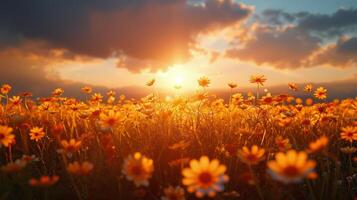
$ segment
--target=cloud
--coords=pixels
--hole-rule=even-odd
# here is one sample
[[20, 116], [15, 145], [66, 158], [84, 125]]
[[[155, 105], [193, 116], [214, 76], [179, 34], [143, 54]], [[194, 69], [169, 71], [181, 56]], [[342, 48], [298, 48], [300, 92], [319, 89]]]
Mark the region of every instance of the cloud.
[[230, 58], [238, 58], [242, 60], [254, 61], [257, 65], [268, 64], [275, 66], [273, 67], [282, 68], [293, 68], [304, 65], [306, 58], [313, 52], [319, 48], [320, 39], [312, 36], [303, 31], [300, 31], [294, 28], [289, 27], [282, 30], [272, 27], [259, 27], [254, 30], [255, 34], [255, 38], [247, 42], [243, 48], [234, 48], [227, 51], [226, 56]]
[[[121, 0], [88, 0], [84, 1], [40, 0], [29, 1], [13, 0], [6, 0], [1, 3], [0, 24], [5, 31], [0, 36], [11, 42], [0, 45], [4, 48], [18, 43], [23, 40], [39, 41], [44, 42], [53, 48], [65, 49], [74, 54], [95, 57], [106, 58], [112, 56], [125, 57], [131, 62], [118, 64], [119, 67], [125, 67], [130, 70], [137, 71], [145, 67], [149, 67], [153, 69], [164, 67], [179, 62], [183, 62], [189, 59], [191, 47], [195, 45], [195, 37], [199, 34], [219, 29], [237, 23], [248, 17], [253, 9], [230, 0], [206, 0], [196, 5], [183, 0], [139, 0], [135, 1]], [[141, 60], [136, 64], [145, 61], [144, 64], [139, 64], [131, 69], [132, 60]]]
[[351, 66], [353, 67], [357, 67], [357, 37], [349, 38], [343, 37], [342, 36], [336, 44], [334, 44], [328, 45], [313, 54], [310, 59], [310, 65], [326, 65], [343, 67], [347, 67]]
[[299, 28], [302, 29], [306, 30], [322, 32], [323, 31], [330, 33], [339, 35], [344, 34], [345, 31], [348, 31], [349, 28], [354, 27], [354, 29], [357, 24], [357, 9], [351, 9], [340, 9], [331, 15], [325, 14], [307, 14], [302, 17], [301, 18], [299, 22]]
[[[34, 98], [50, 96], [54, 89], [59, 87], [65, 90], [64, 96], [82, 99], [85, 98], [80, 89], [89, 84], [61, 79], [59, 75], [54, 71], [51, 70], [51, 64], [56, 63], [70, 61], [76, 59], [82, 62], [86, 62], [86, 60], [81, 58], [76, 58], [68, 55], [64, 52], [60, 50], [48, 50], [46, 54], [43, 51], [44, 46], [31, 43], [21, 47], [22, 48], [13, 48], [0, 51], [0, 85], [5, 84], [9, 84], [13, 87], [10, 95], [18, 95], [22, 92], [33, 92]], [[117, 94], [124, 94], [128, 97], [132, 97], [139, 98], [150, 93], [149, 88], [137, 87], [122, 87], [116, 88]], [[103, 95], [112, 88], [95, 85], [88, 85], [93, 88], [95, 92], [101, 92]]]
[[[357, 26], [357, 9], [341, 9], [329, 15], [313, 14], [305, 12], [293, 13], [288, 13], [281, 10], [266, 10], [260, 15], [255, 16], [256, 22], [247, 27], [249, 35], [249, 40], [245, 40], [237, 42], [232, 41], [232, 44], [239, 44], [234, 46], [226, 51], [226, 57], [247, 61], [252, 61], [259, 65], [269, 65], [278, 68], [286, 68], [293, 69], [301, 67], [312, 67], [320, 65], [327, 65], [337, 67], [356, 67], [356, 54], [357, 44], [356, 40]], [[342, 41], [340, 38], [350, 37], [349, 34], [354, 37]]]

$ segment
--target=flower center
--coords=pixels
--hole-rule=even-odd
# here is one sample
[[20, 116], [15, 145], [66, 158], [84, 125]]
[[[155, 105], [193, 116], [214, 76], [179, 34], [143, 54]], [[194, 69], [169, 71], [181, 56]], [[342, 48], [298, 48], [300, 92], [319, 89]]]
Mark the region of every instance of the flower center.
[[293, 166], [290, 166], [286, 167], [283, 171], [284, 175], [288, 176], [289, 177], [294, 177], [298, 175], [299, 173], [299, 171], [297, 167]]
[[198, 178], [200, 182], [204, 185], [208, 185], [212, 183], [213, 179], [212, 175], [210, 174], [212, 173], [206, 172], [202, 172], [199, 176]]
[[135, 176], [140, 176], [142, 173], [142, 167], [137, 165], [138, 166], [133, 166], [131, 170], [132, 172]]
[[258, 157], [254, 154], [248, 154], [246, 157], [246, 159], [252, 162], [259, 160], [258, 159]]

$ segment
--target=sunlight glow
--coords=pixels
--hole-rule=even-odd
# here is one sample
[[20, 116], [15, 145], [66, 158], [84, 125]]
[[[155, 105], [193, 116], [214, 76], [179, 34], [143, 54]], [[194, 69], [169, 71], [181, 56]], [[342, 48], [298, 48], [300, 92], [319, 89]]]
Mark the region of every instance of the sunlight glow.
[[194, 88], [197, 86], [196, 83], [197, 78], [199, 75], [191, 69], [189, 67], [181, 65], [175, 65], [171, 67], [166, 71], [158, 74], [159, 79], [161, 79], [160, 84], [163, 88], [172, 89], [174, 88], [177, 89], [189, 90]]

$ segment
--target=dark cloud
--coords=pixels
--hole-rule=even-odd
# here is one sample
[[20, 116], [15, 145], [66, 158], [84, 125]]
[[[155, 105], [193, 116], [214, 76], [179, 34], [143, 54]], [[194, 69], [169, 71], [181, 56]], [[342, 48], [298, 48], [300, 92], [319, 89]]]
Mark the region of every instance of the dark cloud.
[[347, 35], [357, 36], [357, 9], [341, 9], [329, 15], [325, 14], [313, 14], [305, 12], [293, 13], [288, 13], [281, 10], [267, 10], [257, 17], [257, 21], [250, 29], [251, 39], [244, 42], [239, 43], [240, 46], [229, 49], [226, 53], [227, 57], [245, 60], [252, 61], [259, 65], [266, 64], [279, 68], [288, 68], [311, 67], [319, 65], [328, 65], [336, 67], [356, 67], [356, 56], [357, 42], [356, 37], [346, 40], [339, 40], [335, 43], [331, 42], [339, 38], [343, 38]]
[[[27, 40], [44, 41], [53, 48], [67, 49], [71, 53], [95, 57], [126, 56], [130, 60], [135, 59], [145, 61], [145, 65], [153, 68], [185, 61], [190, 57], [190, 47], [195, 44], [194, 38], [198, 34], [234, 24], [245, 18], [251, 13], [251, 9], [242, 5], [229, 0], [220, 1], [216, 0], [209, 0], [203, 1], [198, 5], [191, 4], [184, 0], [77, 0], [70, 1], [56, 0], [35, 0], [31, 1], [13, 0], [2, 0], [0, 8], [0, 24], [2, 28], [14, 38], [21, 38]], [[120, 64], [120, 66], [131, 69], [129, 65]], [[132, 70], [139, 70], [141, 66], [136, 66]], [[10, 45], [10, 42], [2, 45]]]
[[[22, 92], [32, 92], [35, 98], [50, 96], [54, 89], [59, 87], [65, 90], [64, 96], [84, 99], [84, 96], [80, 89], [84, 86], [88, 85], [80, 82], [69, 81], [61, 79], [56, 72], [49, 72], [50, 66], [53, 63], [63, 62], [69, 59], [75, 59], [72, 57], [67, 57], [62, 53], [57, 50], [50, 50], [45, 54], [34, 45], [27, 44], [25, 47], [18, 49], [8, 49], [4, 51], [0, 51], [0, 85], [5, 84], [9, 84], [13, 87], [10, 96], [14, 95], [18, 95]], [[115, 88], [118, 94], [124, 94], [128, 97], [140, 98], [150, 93], [150, 89], [138, 86], [139, 87], [127, 87]], [[94, 85], [89, 85], [93, 88], [95, 92], [101, 92], [103, 95], [112, 88]]]
[[287, 28], [283, 30], [277, 30], [276, 28], [268, 27], [260, 27], [255, 30], [255, 38], [247, 42], [243, 48], [230, 49], [226, 52], [226, 56], [232, 58], [237, 58], [244, 60], [253, 61], [259, 65], [268, 64], [278, 68], [295, 68], [304, 65], [308, 56], [313, 52], [319, 48], [320, 39], [312, 36], [303, 31], [293, 28]]
[[343, 34], [346, 30], [352, 26], [356, 26], [357, 24], [357, 9], [351, 9], [340, 9], [336, 12], [331, 15], [325, 14], [311, 14], [303, 16], [299, 21], [299, 28], [306, 30], [310, 30], [322, 32], [323, 31], [327, 31], [327, 32]]
[[312, 58], [310, 58], [310, 65], [326, 65], [343, 67], [347, 67], [351, 66], [353, 67], [357, 67], [357, 37], [351, 38], [347, 38], [343, 37], [339, 39], [339, 41], [335, 44], [329, 45], [325, 47], [320, 49], [320, 50], [313, 54]]

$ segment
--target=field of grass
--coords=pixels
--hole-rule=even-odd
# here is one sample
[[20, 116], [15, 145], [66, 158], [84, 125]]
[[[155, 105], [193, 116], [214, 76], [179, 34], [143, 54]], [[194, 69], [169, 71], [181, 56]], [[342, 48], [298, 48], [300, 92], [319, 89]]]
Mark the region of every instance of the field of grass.
[[[248, 94], [240, 94], [234, 83], [230, 83], [231, 97], [228, 102], [208, 92], [209, 79], [202, 77], [198, 82], [200, 88], [195, 96], [177, 96], [170, 98], [162, 98], [154, 92], [139, 100], [127, 99], [123, 95], [110, 91], [106, 94], [94, 93], [90, 87], [82, 87], [83, 101], [67, 97], [62, 89], [55, 89], [51, 96], [42, 98], [32, 97], [31, 93], [23, 93], [17, 96], [12, 95], [11, 86], [6, 84], [1, 87], [0, 124], [0, 199], [78, 199], [82, 200], [89, 199], [149, 199], [176, 200], [201, 198], [216, 199], [310, 199], [314, 200], [337, 199], [354, 199], [357, 187], [357, 146], [357, 99], [326, 101], [327, 91], [323, 87], [308, 85], [304, 88], [296, 88], [296, 84], [289, 84], [292, 94], [271, 94], [261, 89], [265, 80], [264, 76], [254, 76], [250, 81], [258, 87], [256, 92]], [[311, 98], [305, 100], [291, 96], [295, 90], [304, 90], [311, 94]], [[155, 79], [147, 83], [148, 87], [153, 87]]]

